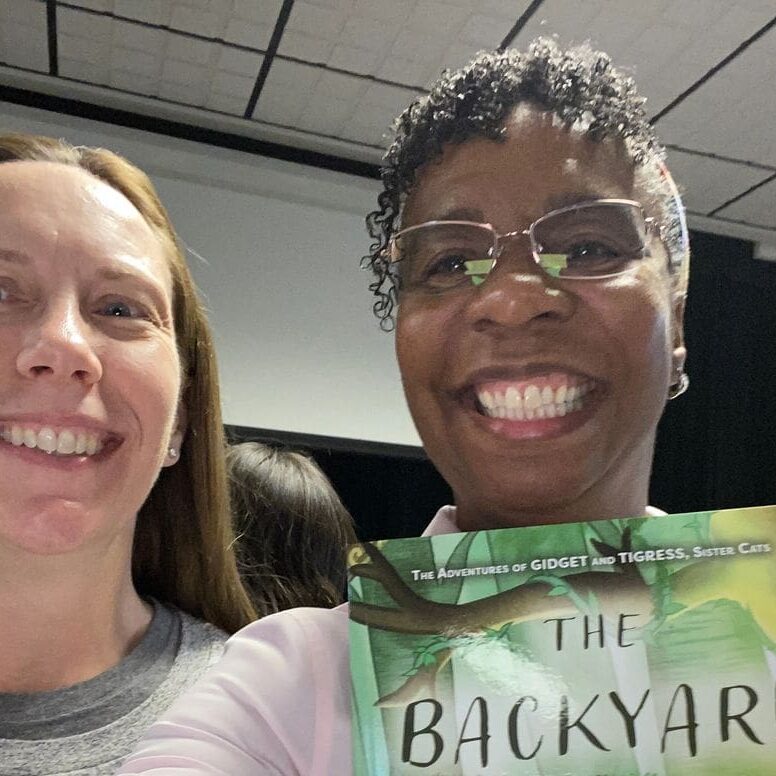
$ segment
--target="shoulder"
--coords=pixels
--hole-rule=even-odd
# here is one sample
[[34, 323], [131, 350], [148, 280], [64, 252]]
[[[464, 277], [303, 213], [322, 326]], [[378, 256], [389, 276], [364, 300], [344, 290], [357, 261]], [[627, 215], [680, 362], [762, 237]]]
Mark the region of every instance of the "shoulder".
[[349, 773], [350, 743], [350, 691], [348, 657], [348, 608], [344, 606], [333, 610], [306, 608], [287, 610], [264, 618], [242, 629], [228, 640], [222, 660], [153, 727], [141, 746], [121, 772], [126, 774], [153, 773], [172, 764], [191, 764], [191, 774], [201, 774], [195, 763], [209, 762], [209, 773], [237, 775], [255, 772], [315, 776]]
[[204, 660], [207, 665], [211, 665], [221, 657], [225, 645], [229, 637], [227, 633], [209, 622], [201, 620], [180, 610], [176, 610], [180, 618], [181, 626], [181, 638], [178, 653], [178, 660], [189, 658]]
[[226, 657], [236, 651], [282, 647], [288, 659], [292, 660], [307, 652], [308, 648], [314, 644], [317, 649], [325, 649], [329, 655], [347, 651], [348, 612], [346, 605], [332, 609], [302, 607], [283, 611], [263, 618], [245, 627], [229, 639], [226, 646]]

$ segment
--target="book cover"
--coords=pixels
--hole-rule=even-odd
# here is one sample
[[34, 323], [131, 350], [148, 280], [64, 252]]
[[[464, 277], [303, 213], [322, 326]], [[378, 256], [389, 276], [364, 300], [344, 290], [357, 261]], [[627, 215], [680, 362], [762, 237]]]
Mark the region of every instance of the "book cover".
[[493, 530], [366, 543], [352, 547], [349, 553], [353, 768], [355, 776], [443, 775], [616, 776], [744, 776], [776, 773], [776, 506], [745, 509]]

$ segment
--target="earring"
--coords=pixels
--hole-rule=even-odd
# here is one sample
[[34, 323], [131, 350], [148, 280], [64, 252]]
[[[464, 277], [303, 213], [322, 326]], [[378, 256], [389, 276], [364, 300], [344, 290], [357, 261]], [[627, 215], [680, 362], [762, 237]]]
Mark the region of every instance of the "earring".
[[674, 399], [686, 392], [689, 386], [689, 377], [683, 370], [679, 376], [678, 380], [669, 386], [668, 395], [668, 399], [669, 401]]
[[168, 456], [171, 460], [175, 460], [178, 456], [178, 450], [174, 447], [170, 446], [168, 449]]

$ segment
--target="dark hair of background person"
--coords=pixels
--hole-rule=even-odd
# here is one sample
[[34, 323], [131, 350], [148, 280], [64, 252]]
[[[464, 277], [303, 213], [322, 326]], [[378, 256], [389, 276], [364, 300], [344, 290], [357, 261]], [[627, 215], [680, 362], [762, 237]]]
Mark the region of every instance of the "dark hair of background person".
[[330, 482], [312, 458], [303, 453], [274, 448], [257, 442], [245, 442], [229, 447], [226, 457], [235, 525], [239, 533], [238, 552], [243, 577], [252, 590], [256, 608], [261, 616], [285, 609], [300, 606], [330, 607], [342, 602], [346, 579], [345, 559], [347, 546], [356, 541], [352, 519]]
[[393, 311], [398, 301], [399, 281], [386, 253], [392, 234], [398, 230], [403, 204], [423, 166], [440, 157], [445, 147], [480, 136], [496, 141], [504, 138], [506, 118], [515, 107], [525, 102], [553, 112], [565, 127], [579, 126], [593, 142], [612, 136], [622, 140], [635, 165], [643, 167], [647, 173], [648, 186], [670, 256], [670, 263], [680, 294], [686, 289], [688, 262], [687, 234], [681, 202], [663, 162], [665, 154], [643, 108], [645, 99], [638, 94], [634, 80], [613, 66], [609, 56], [586, 45], [563, 49], [552, 38], [536, 38], [525, 52], [514, 50], [482, 52], [461, 70], [443, 72], [428, 94], [414, 100], [396, 120], [394, 138], [383, 159], [381, 171], [383, 189], [378, 196], [378, 209], [368, 214], [366, 221], [369, 236], [374, 240], [361, 265], [370, 268], [376, 277], [369, 287], [376, 298], [372, 309], [385, 330], [393, 327]]
[[164, 246], [172, 278], [175, 338], [180, 356], [183, 379], [181, 402], [187, 413], [187, 428], [177, 465], [163, 469], [137, 517], [132, 560], [133, 578], [138, 593], [173, 605], [232, 634], [257, 616], [239, 576], [235, 557], [223, 451], [225, 446], [215, 354], [209, 325], [171, 221], [149, 178], [142, 171], [117, 154], [101, 148], [75, 147], [62, 140], [30, 135], [0, 134], [0, 163], [19, 161], [42, 161], [79, 167], [123, 194], [140, 213]]

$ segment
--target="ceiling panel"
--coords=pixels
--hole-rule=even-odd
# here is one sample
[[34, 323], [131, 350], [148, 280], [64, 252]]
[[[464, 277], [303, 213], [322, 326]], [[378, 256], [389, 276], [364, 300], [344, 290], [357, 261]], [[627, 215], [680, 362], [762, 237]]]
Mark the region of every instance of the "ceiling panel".
[[718, 215], [725, 218], [729, 218], [772, 229], [776, 229], [776, 180], [772, 180], [731, 205], [719, 211]]
[[60, 8], [58, 14], [60, 72], [62, 76], [159, 98], [168, 101], [243, 116], [263, 60], [263, 55], [227, 47], [224, 43], [203, 40], [106, 16], [91, 14], [76, 9]]
[[683, 152], [670, 149], [667, 160], [667, 164], [681, 192], [687, 209], [699, 213], [709, 213], [736, 196], [771, 176], [773, 171]]
[[388, 3], [383, 0], [330, 0], [324, 3], [313, 0], [296, 0], [279, 48], [279, 55], [303, 59], [409, 86], [429, 84], [446, 67], [462, 65], [479, 49], [496, 47], [529, 4], [528, 0], [505, 2], [487, 2], [476, 4], [462, 0], [398, 0]]
[[[46, 10], [44, 5], [19, 2], [15, 0], [0, 0], [0, 63], [42, 72], [49, 72], [49, 64]], [[19, 41], [24, 41], [24, 45], [19, 45]]]
[[[725, 0], [609, 0], [587, 0], [573, 3], [566, 0], [545, 0], [515, 40], [514, 46], [523, 47], [536, 35], [557, 34], [563, 44], [589, 42], [608, 53], [617, 64], [631, 72], [647, 100], [648, 113], [655, 115], [773, 17], [775, 5], [771, 0], [748, 0], [744, 3]], [[686, 144], [676, 138], [664, 138], [680, 144]]]
[[773, 95], [776, 82], [776, 29], [772, 29], [658, 122], [658, 131], [675, 143], [718, 154], [759, 161], [776, 167], [776, 100]]

